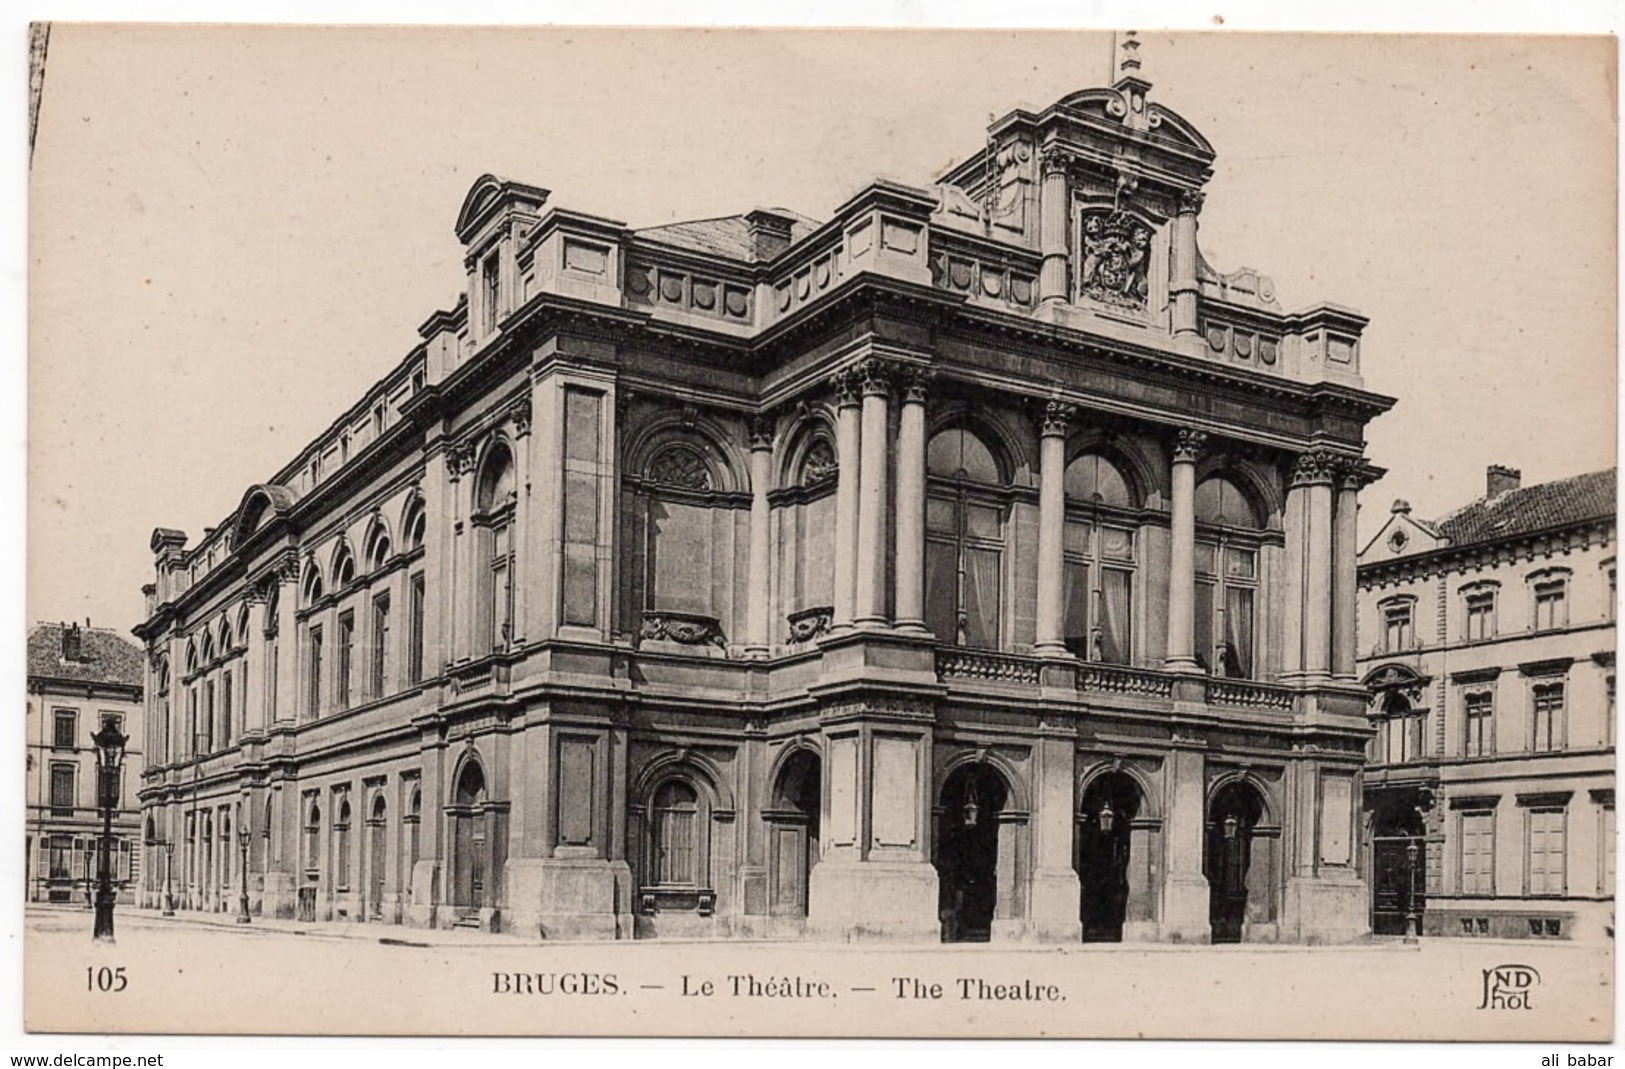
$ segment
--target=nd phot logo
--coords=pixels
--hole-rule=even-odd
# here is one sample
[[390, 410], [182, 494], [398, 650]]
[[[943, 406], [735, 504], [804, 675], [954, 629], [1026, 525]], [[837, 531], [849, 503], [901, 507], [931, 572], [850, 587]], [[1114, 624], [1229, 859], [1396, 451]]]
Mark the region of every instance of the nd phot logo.
[[1532, 1009], [1532, 989], [1541, 983], [1540, 973], [1531, 966], [1516, 964], [1506, 964], [1483, 970], [1483, 999], [1478, 1009], [1521, 1010]]

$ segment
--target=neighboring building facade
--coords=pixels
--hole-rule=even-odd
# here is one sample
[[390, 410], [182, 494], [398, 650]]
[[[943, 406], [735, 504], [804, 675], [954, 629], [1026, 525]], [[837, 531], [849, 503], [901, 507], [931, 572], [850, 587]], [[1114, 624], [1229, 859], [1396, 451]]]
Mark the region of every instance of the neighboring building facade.
[[1372, 886], [1374, 931], [1401, 932], [1414, 900], [1424, 934], [1599, 939], [1611, 934], [1615, 879], [1615, 472], [1610, 470], [1523, 488], [1515, 469], [1490, 467], [1485, 496], [1435, 522], [1420, 520], [1402, 500], [1360, 558], [1361, 676], [1372, 691], [1371, 715], [1376, 728], [1365, 783], [1365, 846]]
[[144, 708], [142, 651], [118, 632], [74, 624], [38, 624], [29, 632], [27, 650], [26, 809], [27, 900], [86, 904], [99, 871], [97, 853], [104, 826], [97, 791], [97, 759], [92, 737], [110, 717], [129, 738], [113, 831], [112, 872], [123, 901], [139, 876], [142, 863], [138, 795], [143, 775]]
[[993, 122], [987, 147], [928, 190], [877, 181], [820, 222], [779, 210], [640, 229], [550, 206], [546, 190], [485, 176], [470, 189], [456, 223], [469, 276], [465, 297], [422, 325], [423, 343], [198, 543], [160, 528], [143, 638], [151, 655], [151, 763], [142, 799], [155, 836], [173, 841], [182, 902], [227, 909], [235, 891], [233, 829], [247, 828], [252, 908], [280, 914], [499, 929], [529, 937], [762, 936], [916, 939], [1348, 940], [1365, 934], [1367, 893], [1356, 864], [1367, 699], [1355, 676], [1355, 513], [1365, 424], [1393, 403], [1362, 388], [1359, 316], [1330, 305], [1288, 315], [1256, 271], [1217, 275], [1197, 251], [1196, 226], [1215, 151], [1185, 120], [1152, 101], [1130, 61], [1120, 82]]

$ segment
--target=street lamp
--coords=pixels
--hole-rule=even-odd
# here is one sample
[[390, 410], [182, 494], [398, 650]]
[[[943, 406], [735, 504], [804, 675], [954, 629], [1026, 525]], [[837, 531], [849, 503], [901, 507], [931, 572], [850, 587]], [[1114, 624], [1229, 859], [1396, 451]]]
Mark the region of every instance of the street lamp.
[[1223, 835], [1226, 840], [1234, 840], [1237, 836], [1241, 820], [1233, 813], [1226, 816], [1223, 821]]
[[165, 840], [160, 843], [164, 850], [165, 858], [163, 896], [161, 916], [171, 917], [175, 915], [174, 898], [172, 886], [172, 878], [173, 856], [175, 844], [172, 840]]
[[239, 914], [236, 919], [236, 923], [241, 924], [251, 923], [249, 904], [247, 874], [248, 856], [251, 834], [248, 824], [239, 817], [237, 835], [240, 851], [240, 881]]
[[1115, 823], [1115, 813], [1109, 801], [1104, 802], [1098, 816], [1099, 828], [1103, 835], [1110, 836]]
[[968, 786], [966, 799], [963, 805], [961, 814], [963, 826], [967, 828], [973, 828], [978, 824], [979, 806], [974, 780]]
[[103, 812], [103, 829], [99, 862], [98, 889], [96, 894], [93, 939], [112, 942], [114, 938], [114, 911], [115, 895], [111, 881], [112, 826], [113, 812], [118, 803], [120, 773], [128, 737], [121, 732], [113, 718], [103, 721], [102, 729], [91, 737], [96, 749], [98, 772], [99, 802]]
[[1416, 873], [1419, 850], [1417, 843], [1413, 841], [1406, 845], [1408, 864], [1407, 930], [1403, 942], [1412, 945], [1419, 944], [1419, 916], [1416, 910]]

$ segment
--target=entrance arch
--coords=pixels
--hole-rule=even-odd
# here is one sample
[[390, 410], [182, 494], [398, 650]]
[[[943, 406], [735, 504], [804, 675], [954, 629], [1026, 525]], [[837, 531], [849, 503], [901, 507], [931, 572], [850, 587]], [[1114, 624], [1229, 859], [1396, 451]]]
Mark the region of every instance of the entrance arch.
[[1240, 943], [1246, 923], [1274, 922], [1273, 884], [1273, 840], [1259, 834], [1267, 816], [1263, 797], [1255, 785], [1240, 779], [1223, 784], [1211, 797], [1206, 830], [1205, 873], [1209, 883], [1211, 939], [1215, 943]]
[[[1142, 813], [1142, 795], [1136, 782], [1127, 773], [1112, 771], [1096, 777], [1085, 790], [1078, 815], [1074, 862], [1080, 883], [1080, 917], [1084, 942], [1121, 942], [1131, 896], [1131, 874], [1134, 858], [1133, 825]], [[1149, 888], [1135, 888], [1137, 898], [1148, 898]]]
[[821, 760], [815, 751], [803, 748], [793, 752], [784, 761], [775, 780], [771, 806], [764, 814], [769, 822], [770, 878], [769, 900], [771, 914], [778, 916], [806, 917], [810, 872], [820, 858]]
[[975, 762], [960, 766], [948, 776], [942, 789], [936, 864], [939, 877], [939, 908], [944, 942], [988, 942], [998, 904], [1000, 848], [1000, 818], [1011, 793], [1003, 776], [989, 763]]
[[477, 760], [470, 760], [464, 766], [458, 777], [451, 811], [453, 859], [452, 902], [453, 911], [458, 920], [476, 918], [486, 904], [485, 888], [486, 884], [485, 860], [487, 831], [486, 822], [487, 788], [483, 769]]
[[1425, 906], [1425, 878], [1427, 859], [1425, 824], [1419, 808], [1418, 791], [1408, 790], [1380, 801], [1372, 819], [1372, 933], [1378, 935], [1406, 935], [1413, 910], [1419, 935]]

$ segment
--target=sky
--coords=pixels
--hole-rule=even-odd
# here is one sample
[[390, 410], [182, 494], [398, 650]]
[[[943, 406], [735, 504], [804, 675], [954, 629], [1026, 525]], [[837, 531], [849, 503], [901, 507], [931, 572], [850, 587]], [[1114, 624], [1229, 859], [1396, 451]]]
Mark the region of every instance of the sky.
[[[453, 303], [464, 282], [453, 222], [467, 188], [486, 171], [552, 189], [551, 203], [643, 226], [778, 205], [821, 218], [877, 175], [923, 186], [981, 146], [988, 117], [1108, 81], [1109, 34], [1051, 32], [691, 31], [103, 26], [55, 25], [29, 182], [28, 618], [85, 620], [126, 631], [141, 619], [153, 527], [182, 528], [196, 542], [409, 352], [425, 317]], [[1374, 533], [1396, 497], [1433, 517], [1481, 495], [1486, 464], [1511, 464], [1529, 483], [1606, 467], [1615, 461], [1616, 214], [1613, 48], [1595, 39], [1141, 32], [1141, 55], [1154, 98], [1192, 122], [1219, 152], [1199, 230], [1203, 255], [1222, 273], [1248, 265], [1270, 276], [1287, 311], [1330, 300], [1370, 316], [1362, 358], [1367, 386], [1400, 402], [1370, 427], [1368, 456], [1391, 473], [1363, 495], [1362, 531]]]

